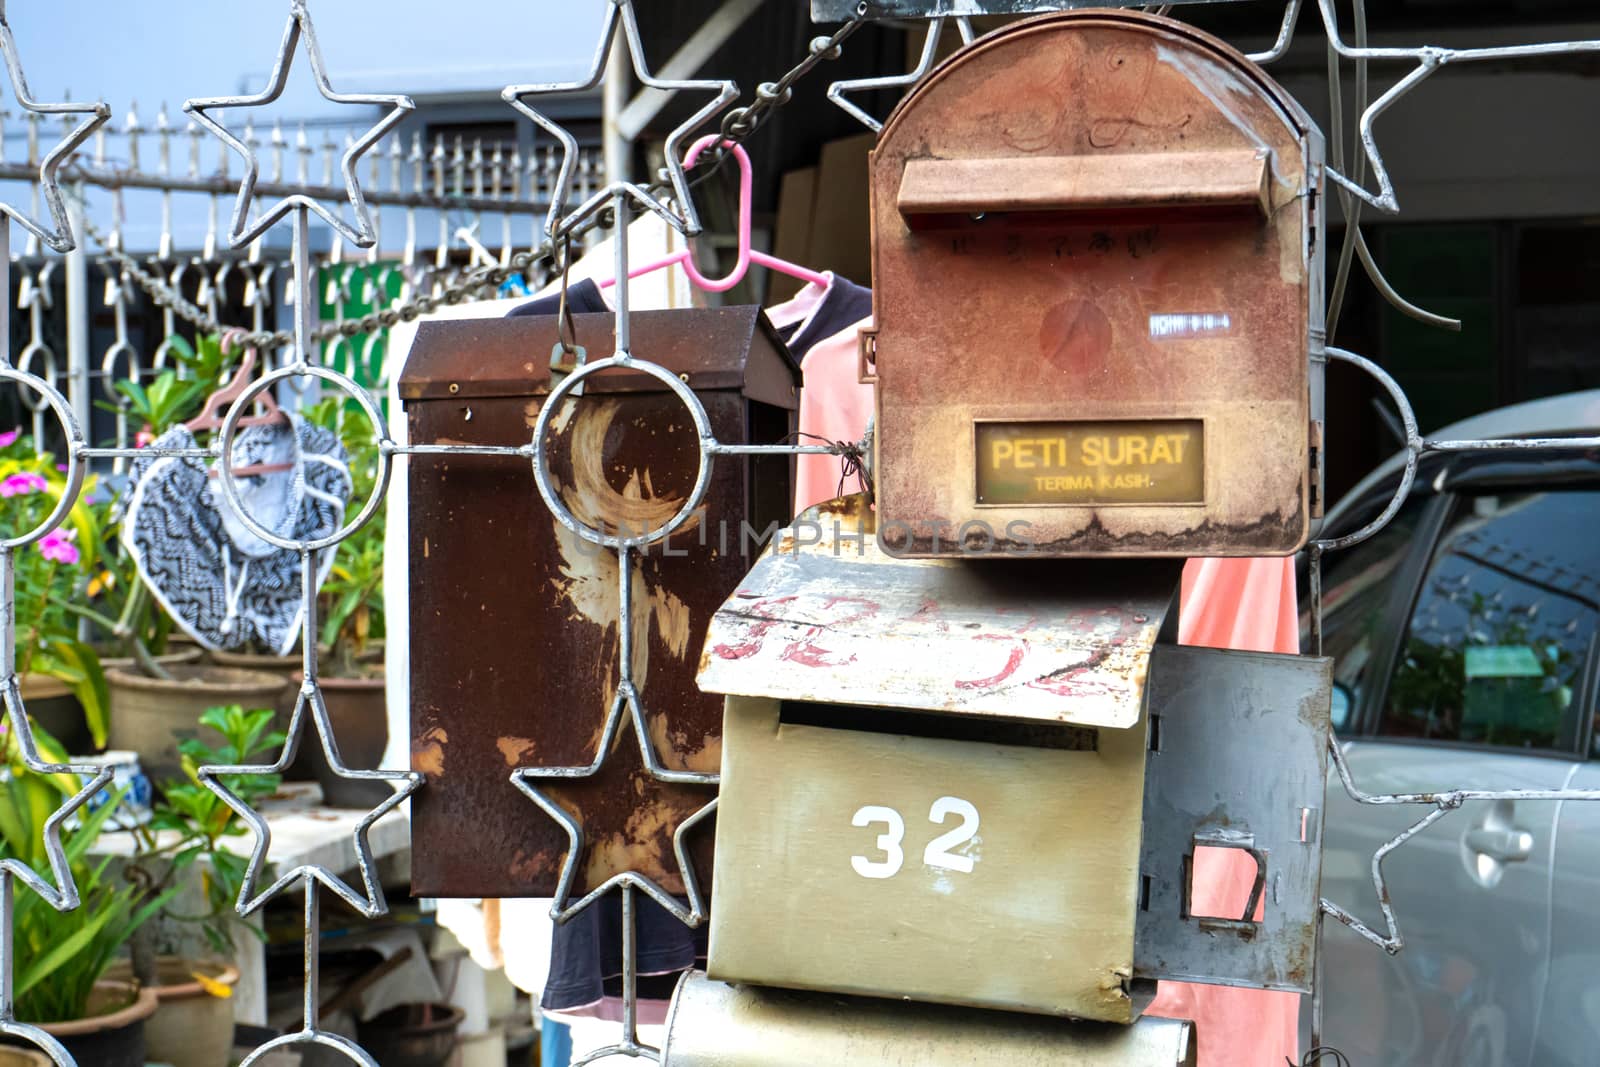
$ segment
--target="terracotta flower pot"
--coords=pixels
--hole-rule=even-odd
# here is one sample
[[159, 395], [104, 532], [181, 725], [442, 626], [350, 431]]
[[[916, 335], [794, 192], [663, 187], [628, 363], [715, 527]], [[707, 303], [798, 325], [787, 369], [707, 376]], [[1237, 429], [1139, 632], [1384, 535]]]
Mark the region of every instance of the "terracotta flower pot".
[[[89, 1005], [89, 1014], [78, 1020], [34, 1024], [60, 1042], [80, 1067], [143, 1067], [146, 1062], [144, 1029], [146, 1020], [156, 1011], [157, 999], [154, 990], [141, 988], [130, 980], [104, 979], [96, 983]], [[4, 1043], [15, 1048], [32, 1048], [19, 1038], [7, 1037]], [[33, 1061], [22, 1059], [14, 1062], [28, 1063]]]
[[[381, 671], [377, 678], [356, 679], [321, 677], [319, 681], [343, 764], [352, 769], [375, 769], [379, 767], [388, 743], [386, 691]], [[311, 760], [327, 806], [356, 808], [373, 807], [394, 792], [388, 783], [350, 780], [336, 776], [323, 758], [314, 728], [309, 722], [301, 741], [301, 758]], [[298, 671], [293, 677], [297, 690], [303, 677]]]
[[68, 686], [52, 676], [36, 673], [19, 675], [18, 682], [24, 705], [34, 721], [72, 753], [88, 752], [94, 749], [81, 704]]
[[105, 673], [112, 700], [110, 747], [137, 751], [144, 770], [156, 784], [182, 776], [177, 740], [200, 736], [207, 744], [221, 744], [221, 737], [208, 729], [202, 732], [197, 720], [208, 707], [237, 704], [247, 709], [274, 708], [283, 689], [282, 675], [201, 664], [181, 664], [171, 668], [172, 680], [153, 678], [129, 671], [111, 669]]
[[[234, 1035], [233, 1001], [210, 993], [193, 976], [196, 972], [224, 986], [233, 987], [241, 977], [239, 969], [231, 964], [202, 962], [176, 957], [162, 957], [157, 962], [157, 984], [150, 987], [159, 1002], [156, 1011], [145, 1023], [146, 1056], [151, 1060], [176, 1067], [218, 1067], [228, 1062]], [[109, 974], [131, 979], [131, 966], [125, 962], [114, 965]]]
[[[169, 642], [170, 651], [154, 657], [158, 664], [169, 668], [173, 665], [197, 663], [202, 659], [203, 650], [197, 646], [191, 645], [176, 648]], [[101, 656], [100, 662], [103, 669], [137, 670], [137, 660], [132, 656]]]
[[53, 1067], [53, 1062], [44, 1054], [27, 1049], [17, 1048], [0, 1048], [0, 1067]]

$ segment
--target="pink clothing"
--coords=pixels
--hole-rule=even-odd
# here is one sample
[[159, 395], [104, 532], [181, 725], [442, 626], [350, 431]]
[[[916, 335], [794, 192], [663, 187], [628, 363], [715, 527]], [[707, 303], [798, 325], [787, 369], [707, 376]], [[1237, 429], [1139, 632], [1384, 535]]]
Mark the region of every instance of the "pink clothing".
[[[875, 409], [874, 387], [859, 381], [858, 329], [872, 324], [869, 316], [815, 343], [802, 359], [803, 382], [798, 423], [800, 445], [813, 445], [828, 441], [856, 442], [862, 439]], [[840, 496], [861, 492], [865, 487], [858, 473], [851, 475], [840, 489], [842, 467], [839, 457], [804, 453], [797, 458], [794, 510], [797, 514], [809, 506]], [[796, 333], [802, 332], [821, 306], [828, 287], [808, 284], [793, 299], [767, 310], [768, 319], [777, 327], [798, 323]]]
[[[1293, 557], [1237, 559], [1194, 559], [1187, 562], [1182, 579], [1179, 627], [1179, 643], [1202, 646], [1295, 654], [1300, 648]], [[1198, 1033], [1198, 1067], [1275, 1067], [1298, 1062], [1298, 994], [1175, 982], [1163, 982], [1148, 1014], [1194, 1020]], [[1196, 911], [1220, 915], [1248, 898], [1256, 867], [1246, 854], [1230, 849], [1198, 849], [1195, 862]]]
[[[802, 366], [804, 384], [799, 413], [800, 444], [819, 444], [818, 437], [830, 441], [854, 442], [862, 439], [875, 410], [874, 386], [859, 382], [858, 330], [871, 324], [870, 317], [816, 344], [805, 357]], [[841, 459], [831, 455], [802, 454], [797, 459], [795, 506], [796, 513], [819, 502], [864, 491], [865, 486], [858, 472], [841, 481]]]

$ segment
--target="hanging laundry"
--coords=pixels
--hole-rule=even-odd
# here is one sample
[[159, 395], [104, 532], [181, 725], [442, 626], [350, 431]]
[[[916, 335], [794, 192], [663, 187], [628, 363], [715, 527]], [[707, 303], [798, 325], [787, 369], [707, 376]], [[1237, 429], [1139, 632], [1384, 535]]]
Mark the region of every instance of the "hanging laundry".
[[[149, 454], [134, 459], [123, 503], [121, 540], [147, 587], [183, 631], [207, 649], [235, 649], [252, 643], [286, 656], [298, 641], [302, 623], [301, 556], [298, 551], [276, 547], [249, 530], [224, 498], [219, 461], [209, 467], [196, 458], [156, 455], [157, 450], [198, 448], [193, 432], [180, 424], [153, 441]], [[335, 434], [288, 412], [284, 420], [240, 429], [233, 444], [233, 468], [270, 467], [268, 472], [235, 477], [242, 506], [259, 525], [285, 539], [304, 540], [329, 536], [342, 526], [352, 484], [345, 451]], [[319, 588], [333, 566], [335, 550], [320, 552], [317, 582]]]

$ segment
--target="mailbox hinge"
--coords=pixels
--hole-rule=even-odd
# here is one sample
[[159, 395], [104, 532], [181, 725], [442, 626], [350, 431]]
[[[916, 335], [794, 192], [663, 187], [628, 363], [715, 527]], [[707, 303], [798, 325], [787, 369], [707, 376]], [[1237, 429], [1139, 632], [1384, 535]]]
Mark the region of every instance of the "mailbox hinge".
[[877, 331], [876, 327], [862, 327], [858, 333], [858, 365], [859, 381], [864, 384], [875, 384], [877, 380], [876, 365], [876, 351]]
[[1310, 518], [1322, 519], [1324, 510], [1324, 424], [1322, 420], [1312, 419], [1309, 428], [1309, 470], [1308, 490]]

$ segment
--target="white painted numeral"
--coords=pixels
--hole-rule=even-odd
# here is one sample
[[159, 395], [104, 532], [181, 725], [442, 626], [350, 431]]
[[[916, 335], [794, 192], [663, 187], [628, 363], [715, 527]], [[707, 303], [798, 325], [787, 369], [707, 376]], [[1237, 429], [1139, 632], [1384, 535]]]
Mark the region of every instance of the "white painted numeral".
[[[976, 857], [956, 854], [952, 850], [974, 840], [980, 825], [980, 815], [972, 803], [954, 796], [942, 796], [933, 803], [928, 818], [932, 824], [942, 826], [952, 814], [960, 817], [960, 825], [936, 837], [926, 846], [922, 862], [928, 866], [967, 873], [974, 871]], [[904, 861], [902, 845], [905, 834], [905, 821], [898, 811], [887, 806], [869, 805], [857, 809], [851, 821], [854, 827], [866, 827], [881, 822], [889, 831], [877, 837], [877, 847], [888, 858], [878, 861], [859, 855], [851, 857], [852, 868], [861, 876], [873, 879], [889, 879], [902, 869]]]
[[973, 871], [975, 862], [974, 857], [956, 854], [949, 850], [969, 842], [976, 834], [980, 824], [979, 814], [974, 805], [963, 799], [951, 796], [942, 796], [934, 802], [929, 814], [929, 821], [942, 826], [950, 815], [960, 815], [960, 825], [934, 839], [925, 849], [923, 861], [925, 865], [968, 873]]
[[886, 879], [897, 873], [903, 867], [904, 855], [901, 845], [905, 831], [904, 819], [896, 810], [885, 806], [869, 805], [859, 809], [853, 816], [852, 826], [865, 827], [877, 823], [883, 823], [889, 828], [887, 833], [878, 835], [876, 847], [885, 853], [888, 858], [884, 860], [872, 860], [859, 855], [853, 856], [851, 860], [853, 869], [863, 877], [873, 879]]

